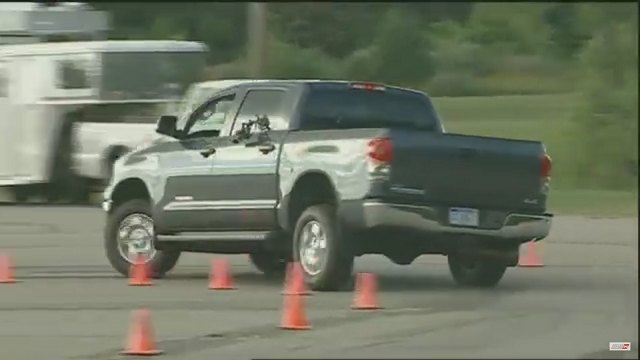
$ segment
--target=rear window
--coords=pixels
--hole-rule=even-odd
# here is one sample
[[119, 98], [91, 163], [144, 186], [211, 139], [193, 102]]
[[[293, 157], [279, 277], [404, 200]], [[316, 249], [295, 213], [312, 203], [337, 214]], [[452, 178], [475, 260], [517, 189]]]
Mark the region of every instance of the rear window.
[[330, 88], [312, 88], [304, 104], [301, 115], [301, 128], [305, 130], [312, 130], [346, 128], [413, 128], [434, 131], [438, 129], [439, 123], [435, 110], [428, 97], [418, 93], [394, 89], [378, 90], [366, 90], [347, 87], [341, 88], [334, 87]]

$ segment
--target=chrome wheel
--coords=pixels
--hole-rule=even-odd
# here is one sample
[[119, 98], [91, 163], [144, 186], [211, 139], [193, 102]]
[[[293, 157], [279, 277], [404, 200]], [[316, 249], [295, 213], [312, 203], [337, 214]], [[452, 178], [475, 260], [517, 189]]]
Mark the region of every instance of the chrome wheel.
[[129, 215], [122, 220], [118, 229], [117, 238], [118, 249], [121, 257], [129, 263], [133, 263], [140, 254], [143, 257], [145, 262], [151, 261], [156, 254], [156, 250], [153, 245], [154, 236], [153, 221], [150, 217], [144, 214], [135, 213]]
[[328, 250], [326, 233], [320, 223], [314, 220], [312, 220], [305, 224], [300, 234], [299, 245], [299, 256], [301, 265], [307, 274], [314, 276], [320, 273], [324, 267], [327, 259]]

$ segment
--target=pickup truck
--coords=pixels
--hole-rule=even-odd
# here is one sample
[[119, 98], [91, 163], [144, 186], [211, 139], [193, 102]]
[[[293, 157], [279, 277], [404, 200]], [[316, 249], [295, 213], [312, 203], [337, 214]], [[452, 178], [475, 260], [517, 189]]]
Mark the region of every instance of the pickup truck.
[[552, 162], [541, 142], [452, 134], [446, 132], [429, 97], [422, 92], [379, 84], [338, 81], [304, 80], [274, 80], [234, 85], [216, 92], [187, 117], [161, 116], [156, 131], [166, 137], [145, 148], [130, 152], [115, 163], [113, 179], [104, 192], [103, 208], [107, 213], [104, 242], [108, 260], [119, 273], [127, 275], [132, 258], [143, 255], [158, 278], [174, 268], [181, 252], [248, 254], [255, 267], [267, 275], [281, 274], [290, 260], [301, 263], [307, 284], [315, 291], [338, 291], [350, 282], [355, 258], [365, 254], [383, 254], [396, 264], [407, 265], [423, 254], [445, 254], [455, 283], [465, 286], [492, 287], [500, 281], [507, 267], [516, 266], [521, 243], [543, 240], [549, 233], [553, 215], [545, 212]]

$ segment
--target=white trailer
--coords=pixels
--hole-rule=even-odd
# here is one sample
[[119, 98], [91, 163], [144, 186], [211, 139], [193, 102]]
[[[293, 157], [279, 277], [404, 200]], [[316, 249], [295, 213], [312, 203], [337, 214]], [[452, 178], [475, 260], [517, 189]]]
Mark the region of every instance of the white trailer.
[[76, 169], [89, 159], [76, 158], [74, 167], [74, 148], [77, 144], [73, 129], [82, 122], [99, 122], [106, 123], [143, 116], [154, 122], [167, 104], [181, 97], [189, 84], [198, 79], [204, 66], [204, 55], [208, 50], [203, 43], [182, 41], [78, 41], [1, 46], [0, 51], [0, 185], [9, 188], [17, 200], [21, 201], [36, 193], [43, 193], [50, 201], [59, 197], [84, 199], [88, 194], [88, 188]]

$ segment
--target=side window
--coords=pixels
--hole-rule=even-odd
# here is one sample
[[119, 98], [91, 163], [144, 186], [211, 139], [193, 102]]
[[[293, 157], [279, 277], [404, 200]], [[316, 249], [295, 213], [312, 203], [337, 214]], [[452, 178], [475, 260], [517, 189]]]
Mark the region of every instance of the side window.
[[217, 137], [224, 124], [226, 116], [235, 98], [235, 95], [229, 95], [217, 99], [207, 103], [198, 109], [190, 116], [188, 121], [184, 130], [186, 134], [187, 138], [200, 137]]
[[241, 128], [242, 123], [249, 120], [253, 120], [258, 116], [266, 115], [270, 121], [272, 130], [277, 130], [286, 129], [287, 125], [282, 116], [282, 109], [283, 103], [286, 93], [284, 90], [276, 90], [270, 89], [268, 90], [250, 90], [245, 97], [237, 116], [234, 122], [232, 130], [232, 134], [237, 130]]
[[57, 62], [58, 72], [57, 76], [58, 80], [58, 88], [63, 89], [85, 89], [90, 87], [87, 70], [86, 62], [79, 59], [64, 59]]

